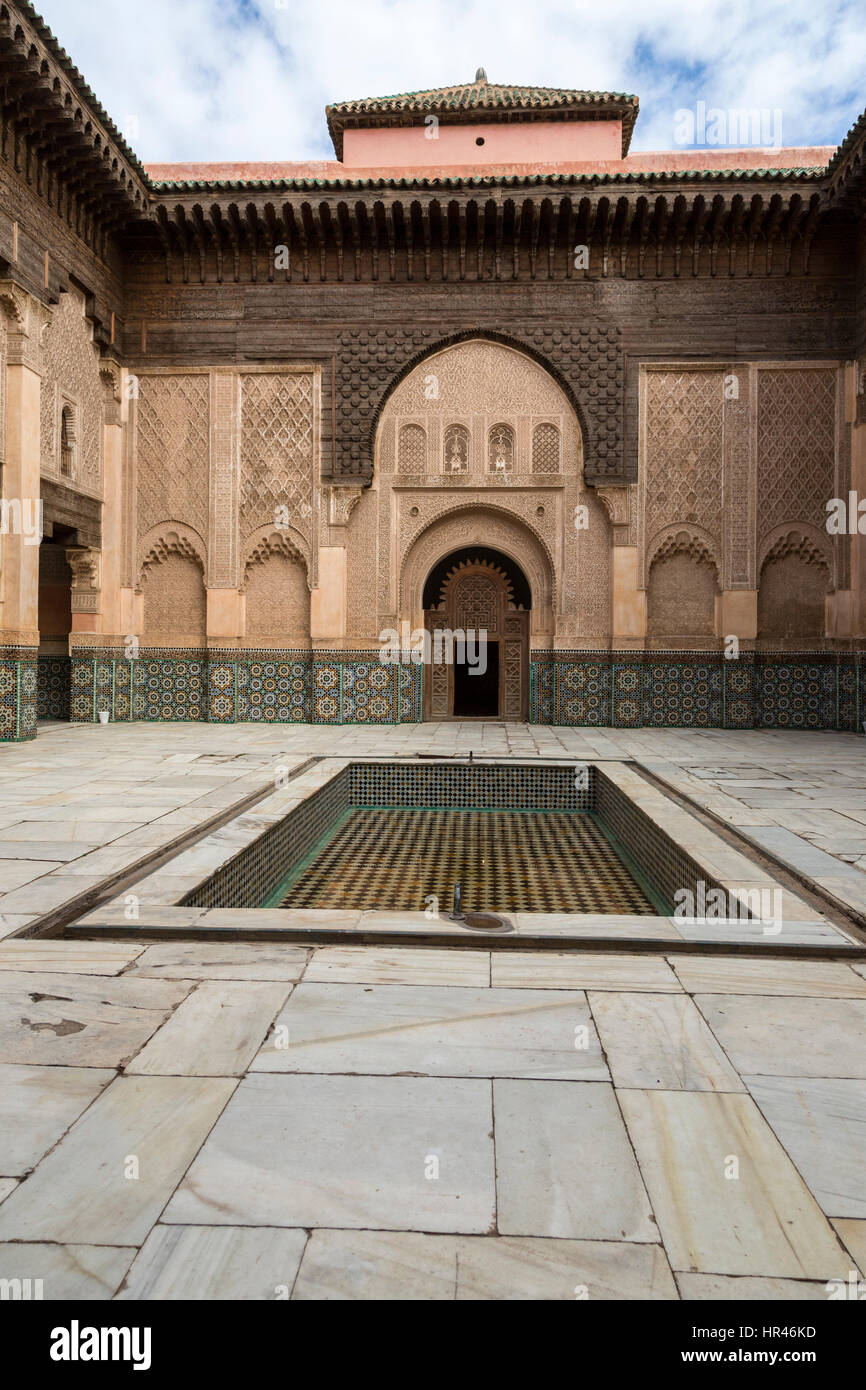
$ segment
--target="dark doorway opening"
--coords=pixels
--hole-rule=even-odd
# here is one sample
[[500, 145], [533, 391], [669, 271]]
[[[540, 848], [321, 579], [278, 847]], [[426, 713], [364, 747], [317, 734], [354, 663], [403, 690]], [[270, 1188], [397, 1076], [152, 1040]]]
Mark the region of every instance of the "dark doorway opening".
[[71, 601], [72, 574], [67, 559], [67, 547], [77, 546], [77, 533], [74, 528], [48, 522], [40, 547], [39, 563], [38, 619], [39, 633], [37, 712], [38, 723], [70, 719], [70, 693], [71, 677], [70, 636], [72, 624]]
[[[454, 706], [453, 713], [455, 717], [499, 717], [499, 641], [486, 641], [475, 654], [472, 650], [462, 651], [456, 643], [454, 670]], [[471, 663], [465, 659], [467, 655], [473, 658]], [[457, 656], [462, 656], [463, 660], [457, 660]]]

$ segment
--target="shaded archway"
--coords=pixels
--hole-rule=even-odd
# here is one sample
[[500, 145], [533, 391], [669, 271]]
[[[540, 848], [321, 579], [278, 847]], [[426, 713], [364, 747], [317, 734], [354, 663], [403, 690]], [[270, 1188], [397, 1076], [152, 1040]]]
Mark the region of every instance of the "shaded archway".
[[72, 575], [67, 556], [67, 548], [76, 544], [77, 534], [74, 528], [49, 523], [52, 534], [44, 536], [39, 548], [38, 622], [39, 640], [37, 709], [39, 723], [55, 720], [70, 720], [70, 663], [69, 646], [72, 623], [71, 599], [72, 595]]
[[429, 636], [425, 662], [425, 717], [429, 719], [526, 719], [528, 710], [530, 584], [520, 565], [510, 557], [489, 547], [477, 546], [451, 552], [441, 558], [429, 572], [423, 589], [424, 623]]

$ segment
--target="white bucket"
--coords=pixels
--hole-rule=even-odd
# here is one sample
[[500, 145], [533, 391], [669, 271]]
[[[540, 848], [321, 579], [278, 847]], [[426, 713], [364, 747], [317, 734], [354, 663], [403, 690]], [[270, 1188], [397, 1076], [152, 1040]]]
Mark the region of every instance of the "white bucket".
[[100, 710], [98, 713], [99, 722], [104, 725], [109, 723], [109, 711], [104, 710]]

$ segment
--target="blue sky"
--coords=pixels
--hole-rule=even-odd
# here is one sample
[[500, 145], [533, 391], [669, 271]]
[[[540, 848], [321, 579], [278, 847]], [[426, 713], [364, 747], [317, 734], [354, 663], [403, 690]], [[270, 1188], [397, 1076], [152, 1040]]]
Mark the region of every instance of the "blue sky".
[[332, 101], [471, 81], [480, 64], [493, 82], [634, 92], [642, 104], [632, 149], [668, 149], [676, 147], [677, 111], [701, 103], [724, 110], [747, 107], [780, 112], [783, 145], [837, 144], [866, 105], [866, 34], [863, 0], [545, 0], [142, 0], [41, 0], [36, 6], [143, 162], [334, 158], [325, 127], [323, 106]]

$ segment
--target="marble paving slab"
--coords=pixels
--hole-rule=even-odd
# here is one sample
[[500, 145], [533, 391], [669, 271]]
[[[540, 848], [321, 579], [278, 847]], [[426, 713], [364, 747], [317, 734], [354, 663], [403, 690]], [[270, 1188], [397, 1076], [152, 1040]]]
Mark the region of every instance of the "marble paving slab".
[[144, 948], [135, 965], [128, 973], [129, 977], [177, 979], [208, 979], [278, 981], [296, 982], [304, 972], [309, 953], [305, 948], [277, 942], [200, 942], [157, 943]]
[[41, 1280], [41, 1298], [46, 1301], [109, 1300], [120, 1284], [136, 1252], [134, 1248], [129, 1247], [77, 1244], [0, 1243], [0, 1279], [31, 1279], [31, 1297], [35, 1297], [35, 1286], [32, 1281]]
[[511, 914], [520, 936], [561, 936], [573, 938], [613, 935], [620, 939], [675, 941], [681, 939], [670, 918], [652, 915], [579, 914], [557, 913], [519, 913]]
[[866, 980], [844, 961], [785, 960], [740, 956], [735, 957], [683, 955], [669, 958], [671, 964], [687, 993], [754, 994], [768, 995], [866, 998]]
[[316, 1230], [311, 1235], [292, 1296], [294, 1300], [353, 1301], [441, 1301], [590, 1300], [677, 1299], [676, 1287], [661, 1246], [620, 1242], [433, 1235], [399, 1232]]
[[815, 1281], [753, 1276], [736, 1276], [678, 1273], [676, 1278], [682, 1300], [726, 1301], [828, 1301], [828, 1283], [824, 1281]]
[[861, 1277], [866, 1279], [866, 1220], [861, 1220], [842, 1218], [836, 1218], [831, 1222], [847, 1250], [856, 1262], [856, 1267]]
[[313, 953], [304, 975], [304, 983], [331, 983], [416, 984], [485, 987], [490, 984], [490, 953], [485, 951], [403, 947], [346, 946], [317, 948]]
[[306, 1231], [263, 1227], [173, 1226], [157, 1225], [148, 1237], [133, 1264], [117, 1296], [117, 1300], [263, 1301], [286, 1300], [291, 1293], [307, 1239]]
[[115, 1071], [108, 1069], [14, 1065], [0, 1064], [0, 1174], [7, 1176], [24, 1176], [60, 1138], [114, 1077]]
[[0, 911], [0, 940], [4, 940], [38, 920], [39, 914], [35, 912], [12, 912]]
[[527, 1235], [593, 1240], [655, 1242], [660, 1237], [612, 1087], [603, 1083], [495, 1080], [494, 1101], [499, 1232], [504, 1235]]
[[4, 894], [32, 882], [41, 876], [61, 867], [61, 861], [27, 860], [22, 856], [17, 859], [0, 859], [0, 893]]
[[161, 1024], [190, 987], [184, 982], [133, 980], [125, 978], [9, 971], [0, 971], [0, 1061], [55, 1065], [80, 1065], [118, 1067], [131, 1058]]
[[143, 946], [132, 943], [104, 941], [98, 942], [30, 938], [16, 941], [3, 941], [0, 945], [0, 970], [43, 971], [68, 974], [117, 975], [141, 954]]
[[588, 998], [615, 1087], [678, 1090], [743, 1091], [744, 1086], [692, 1001], [685, 995], [591, 991]]
[[490, 1082], [482, 1080], [437, 1078], [249, 1075], [242, 1083], [165, 1211], [163, 1222], [187, 1224], [401, 1229], [486, 1234], [496, 1218]]
[[517, 988], [644, 990], [655, 992], [680, 992], [682, 986], [662, 955], [592, 952], [574, 953], [502, 951], [491, 953], [491, 981], [494, 986]]
[[829, 947], [840, 950], [853, 949], [851, 941], [828, 923], [795, 919], [783, 920], [779, 931], [765, 929], [760, 920], [736, 919], [715, 922], [711, 919], [676, 918], [676, 925], [682, 939], [694, 944], [750, 945], [764, 947], [769, 952], [781, 951], [787, 946], [806, 946]]
[[739, 1074], [866, 1078], [866, 1000], [719, 994], [694, 995], [695, 1001]]
[[6, 832], [0, 829], [0, 860], [20, 860], [25, 859], [54, 862], [45, 865], [46, 871], [56, 863], [66, 863], [83, 855], [88, 852], [89, 846], [72, 842], [62, 842], [47, 840], [16, 840], [3, 838]]
[[846, 1261], [830, 1226], [753, 1100], [748, 1095], [689, 1092], [621, 1090], [618, 1097], [672, 1268], [676, 1271], [793, 1278], [826, 1279], [843, 1274]]
[[0, 1203], [13, 1192], [19, 1184], [20, 1179], [14, 1178], [4, 1177], [0, 1179]]
[[803, 1177], [822, 1209], [828, 1216], [866, 1219], [866, 1080], [774, 1076], [743, 1076], [751, 1094]]
[[273, 1019], [284, 1003], [291, 985], [287, 982], [233, 981], [215, 981], [205, 980], [195, 988], [126, 1068], [127, 1074], [224, 1076], [242, 1074], [259, 1049]]
[[141, 1245], [238, 1083], [229, 1079], [137, 1076], [116, 1078], [17, 1190], [0, 1207], [0, 1241], [44, 1241], [106, 1245]]
[[17, 914], [31, 912], [42, 916], [87, 892], [89, 888], [99, 882], [101, 876], [94, 874], [91, 878], [66, 872], [55, 873], [5, 893], [0, 898], [0, 909], [5, 913]]
[[750, 837], [796, 872], [817, 879], [848, 878], [858, 872], [841, 863], [832, 855], [814, 846], [793, 832], [780, 826], [754, 827], [750, 831]]
[[393, 1075], [410, 1073], [437, 1076], [521, 1076], [607, 1080], [608, 1076], [584, 994], [579, 991], [538, 991], [464, 988], [449, 991], [433, 986], [307, 984], [303, 981], [294, 991], [252, 1065], [251, 1071], [316, 1072]]

